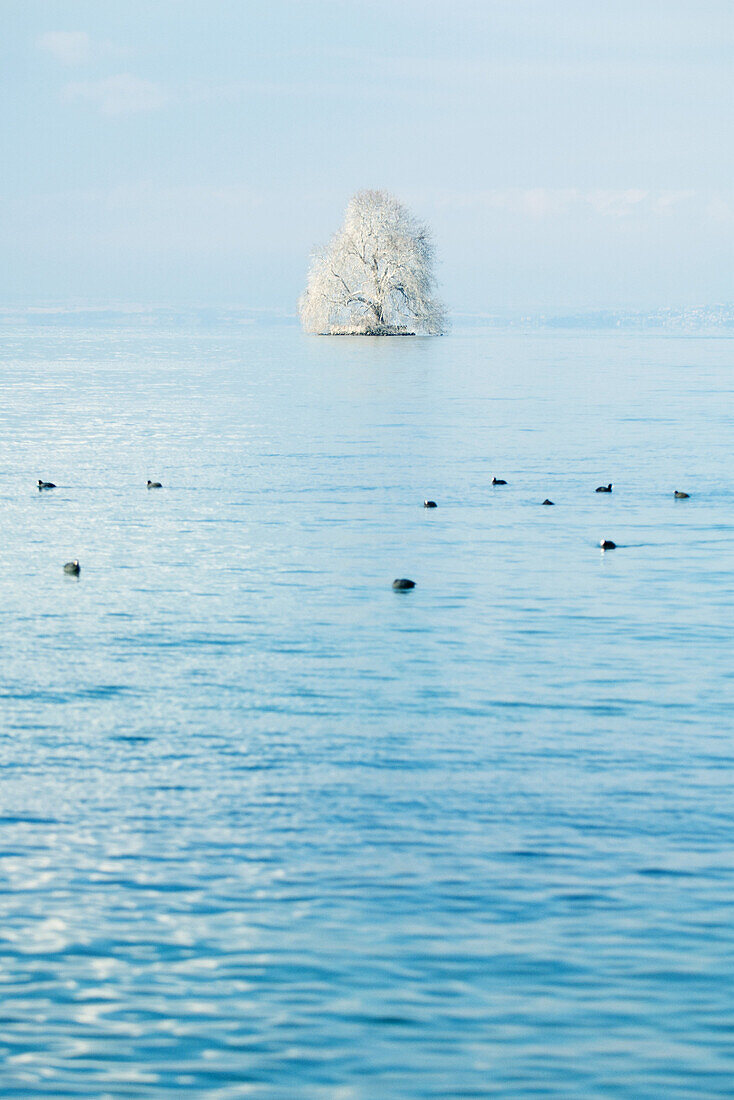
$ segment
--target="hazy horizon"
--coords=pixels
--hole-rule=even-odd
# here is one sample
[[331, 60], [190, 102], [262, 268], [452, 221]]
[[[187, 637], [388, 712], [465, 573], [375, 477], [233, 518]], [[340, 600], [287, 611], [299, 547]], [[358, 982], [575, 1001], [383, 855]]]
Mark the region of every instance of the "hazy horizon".
[[[302, 327], [295, 306], [260, 306], [234, 302], [136, 302], [110, 299], [105, 300], [50, 300], [17, 304], [0, 301], [0, 322], [7, 326], [16, 323], [63, 323], [67, 320], [74, 325], [120, 326], [128, 320], [132, 323], [186, 326], [189, 322], [213, 327], [256, 323]], [[664, 306], [654, 309], [619, 309], [601, 306], [575, 310], [461, 310], [448, 313], [446, 333], [483, 326], [506, 330], [526, 327], [579, 328], [588, 330], [618, 328], [635, 331], [669, 329], [704, 332], [713, 329], [734, 335], [734, 302], [692, 305], [688, 307]]]

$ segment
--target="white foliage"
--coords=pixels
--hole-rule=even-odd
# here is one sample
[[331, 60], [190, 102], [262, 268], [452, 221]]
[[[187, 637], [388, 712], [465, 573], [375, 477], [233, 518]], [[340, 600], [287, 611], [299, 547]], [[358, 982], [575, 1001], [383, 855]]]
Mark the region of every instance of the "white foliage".
[[445, 321], [443, 306], [434, 298], [433, 247], [428, 228], [417, 221], [401, 203], [384, 191], [366, 190], [356, 194], [348, 205], [344, 223], [326, 247], [314, 253], [305, 291], [299, 302], [299, 315], [306, 331], [320, 334], [413, 332], [438, 335], [443, 331]]

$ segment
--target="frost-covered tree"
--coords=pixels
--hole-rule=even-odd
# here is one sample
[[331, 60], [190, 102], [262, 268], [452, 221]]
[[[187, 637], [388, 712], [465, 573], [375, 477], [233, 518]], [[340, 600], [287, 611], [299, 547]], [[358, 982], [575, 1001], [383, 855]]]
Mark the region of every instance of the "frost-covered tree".
[[434, 295], [433, 259], [434, 252], [428, 228], [417, 221], [401, 203], [385, 191], [365, 190], [356, 194], [348, 205], [344, 224], [325, 247], [314, 254], [305, 291], [299, 302], [300, 318], [307, 332], [325, 334], [369, 334], [382, 335], [402, 333], [440, 334], [444, 327], [444, 310]]

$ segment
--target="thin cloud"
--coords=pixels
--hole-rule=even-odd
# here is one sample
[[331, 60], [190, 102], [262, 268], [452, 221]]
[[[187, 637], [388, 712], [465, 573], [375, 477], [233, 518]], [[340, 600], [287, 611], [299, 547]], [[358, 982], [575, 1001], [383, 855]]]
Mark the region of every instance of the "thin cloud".
[[125, 73], [96, 80], [88, 80], [71, 82], [63, 89], [63, 98], [69, 102], [85, 102], [97, 109], [101, 114], [111, 116], [153, 111], [161, 108], [169, 102], [170, 96], [166, 90], [154, 82]]
[[534, 219], [547, 219], [586, 209], [603, 218], [623, 219], [639, 213], [661, 216], [670, 214], [676, 207], [695, 198], [695, 192], [688, 190], [654, 190], [637, 188], [615, 189], [546, 188], [506, 188], [464, 193], [444, 194], [438, 199], [438, 206], [449, 207], [499, 210], [512, 214]]
[[41, 35], [36, 41], [37, 48], [43, 52], [47, 53], [64, 65], [73, 66], [82, 64], [89, 60], [92, 54], [92, 42], [88, 33], [83, 31], [50, 31]]
[[588, 203], [594, 211], [602, 216], [619, 218], [624, 217], [642, 207], [643, 202], [649, 206], [649, 201], [652, 197], [650, 191], [637, 188], [629, 188], [621, 190], [595, 189], [588, 192], [579, 194], [580, 201]]
[[715, 195], [710, 200], [707, 207], [708, 216], [715, 222], [722, 223], [729, 226], [734, 224], [734, 198], [730, 197], [727, 198], [720, 195]]

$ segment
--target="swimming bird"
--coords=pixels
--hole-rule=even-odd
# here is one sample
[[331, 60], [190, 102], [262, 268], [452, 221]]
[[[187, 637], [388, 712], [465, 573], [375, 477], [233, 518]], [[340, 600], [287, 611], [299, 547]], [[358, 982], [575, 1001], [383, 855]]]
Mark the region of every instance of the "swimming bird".
[[597, 487], [595, 491], [598, 493], [610, 493], [614, 490], [611, 482], [606, 486], [601, 486]]
[[678, 491], [676, 490], [674, 493], [674, 497], [678, 499], [688, 499], [691, 495], [686, 492]]
[[542, 502], [543, 505], [550, 506], [554, 505], [554, 502], [547, 498]]
[[492, 481], [492, 485], [506, 485], [507, 481], [503, 479], [499, 479], [495, 477], [493, 477]]
[[393, 581], [392, 586], [394, 590], [407, 590], [415, 587], [415, 582], [407, 578], [398, 578]]
[[147, 484], [147, 488], [149, 489], [162, 488], [162, 483], [155, 481], [155, 482], [148, 479]]
[[602, 550], [608, 550], [616, 548], [616, 544], [613, 541], [605, 539], [601, 539], [600, 546]]
[[437, 506], [436, 502], [431, 500], [424, 500], [423, 504], [424, 508], [436, 508]]
[[44, 490], [56, 488], [55, 484], [51, 482], [43, 481], [40, 479], [38, 479], [38, 487], [39, 491]]
[[75, 575], [80, 575], [80, 563], [76, 558], [75, 560], [65, 563], [63, 567], [64, 572], [68, 574]]

